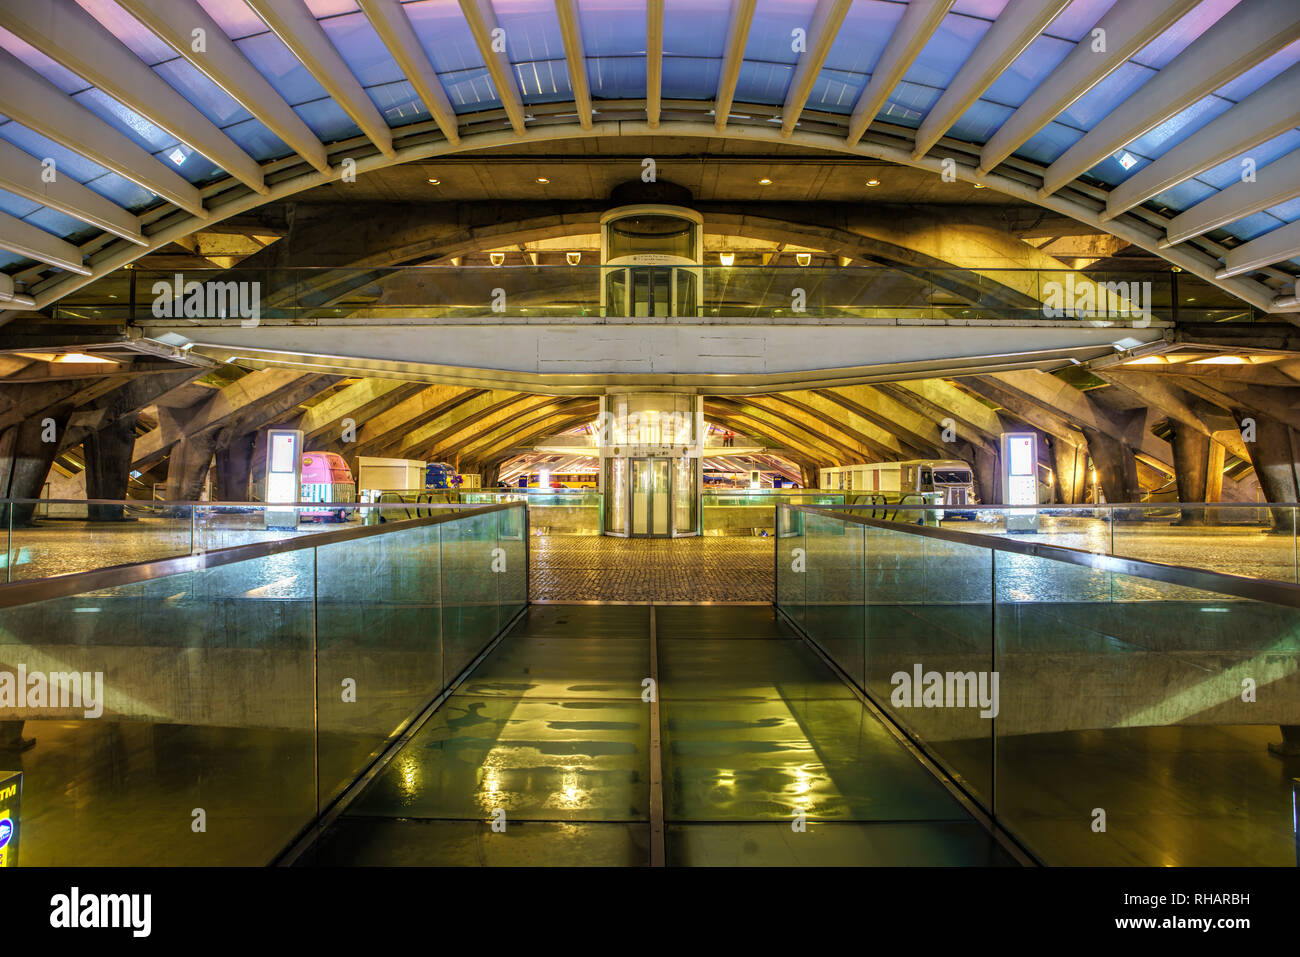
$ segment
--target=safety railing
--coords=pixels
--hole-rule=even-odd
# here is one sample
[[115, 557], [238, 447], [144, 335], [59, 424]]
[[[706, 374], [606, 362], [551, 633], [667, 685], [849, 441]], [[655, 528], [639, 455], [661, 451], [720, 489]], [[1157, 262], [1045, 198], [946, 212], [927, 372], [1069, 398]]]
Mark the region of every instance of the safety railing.
[[1126, 322], [1175, 321], [1216, 322], [1260, 318], [1252, 308], [1203, 280], [1173, 271], [922, 268], [875, 265], [834, 267], [809, 265], [707, 266], [502, 265], [498, 266], [407, 266], [377, 269], [310, 267], [116, 271], [62, 298], [54, 308], [57, 319], [173, 326], [178, 321], [315, 324], [377, 320], [431, 321], [571, 318], [602, 319], [796, 318], [802, 315], [860, 320], [1009, 321], [1078, 320]]
[[901, 733], [912, 739], [990, 819], [1047, 864], [1296, 864], [1291, 782], [1300, 745], [1300, 587], [1045, 545], [1015, 538], [888, 522], [849, 512], [779, 505], [775, 565], [777, 607]]
[[[916, 525], [938, 526], [980, 534], [1013, 535], [1017, 539], [1173, 565], [1182, 565], [1248, 577], [1300, 583], [1300, 543], [1297, 539], [1298, 504], [1151, 502], [1089, 505], [1009, 506], [930, 506], [908, 501], [896, 505], [873, 499], [872, 493], [846, 492], [845, 510], [869, 518]], [[1021, 518], [1008, 532], [1008, 516]], [[1032, 516], [1036, 519], [1028, 529], [1023, 519]]]
[[593, 488], [504, 488], [491, 489], [467, 489], [460, 492], [461, 501], [469, 503], [523, 502], [529, 510], [531, 526], [534, 534], [566, 536], [571, 535], [598, 535], [602, 533], [603, 494]]
[[356, 527], [35, 581], [0, 585], [0, 690], [0, 765], [22, 770], [22, 806], [8, 850], [24, 865], [96, 865], [265, 864], [313, 831], [321, 815], [337, 811], [347, 791], [508, 626], [528, 602], [527, 512], [520, 504], [503, 504], [374, 526]]
[[370, 504], [353, 502], [304, 502], [280, 504], [256, 502], [181, 502], [79, 499], [0, 500], [0, 520], [5, 540], [0, 581], [22, 581], [124, 564], [200, 553], [222, 548], [316, 533], [340, 527], [430, 516], [461, 505], [437, 500], [437, 493], [412, 494], [412, 500], [398, 499]]

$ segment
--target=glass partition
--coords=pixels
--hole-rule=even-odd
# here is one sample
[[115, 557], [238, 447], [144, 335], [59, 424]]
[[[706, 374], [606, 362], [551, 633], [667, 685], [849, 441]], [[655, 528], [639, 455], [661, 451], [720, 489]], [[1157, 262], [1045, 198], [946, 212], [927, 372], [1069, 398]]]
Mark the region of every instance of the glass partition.
[[[311, 324], [400, 319], [429, 322], [468, 318], [614, 317], [655, 319], [828, 317], [891, 320], [1019, 321], [1070, 320], [1125, 322], [1210, 322], [1259, 320], [1264, 314], [1208, 283], [1162, 270], [923, 269], [878, 265], [802, 267], [777, 263], [765, 266], [678, 265], [545, 265], [249, 268], [185, 269], [183, 280], [258, 292], [256, 302], [229, 295], [206, 313], [219, 318], [204, 321], [236, 324], [255, 306], [260, 324]], [[174, 288], [176, 271], [140, 269], [109, 274], [69, 294], [53, 306], [56, 319], [174, 326], [185, 310], [161, 317], [154, 314], [155, 288]], [[1088, 297], [1079, 292], [1087, 287], [1097, 291]]]
[[262, 865], [292, 844], [528, 602], [524, 506], [504, 504], [426, 518], [219, 549], [197, 555], [0, 586], [0, 686], [25, 692], [6, 701], [0, 746], [23, 775], [20, 865]]
[[780, 505], [777, 511], [777, 608], [809, 638], [993, 820], [1045, 863], [1073, 865], [1295, 865], [1295, 842], [1290, 765], [1300, 722], [1300, 586], [1063, 549], [1010, 536], [979, 535], [871, 519], [853, 513]]
[[[1045, 505], [1030, 509], [993, 505], [965, 506], [956, 510], [950, 507], [872, 502], [870, 496], [850, 493], [843, 509], [861, 517], [904, 524], [941, 526], [955, 531], [1009, 537], [1017, 541], [1032, 542], [1171, 565], [1199, 568], [1238, 576], [1298, 582], [1296, 506], [1291, 504], [1235, 503], [1149, 503], [1085, 505]], [[1007, 532], [1006, 515], [1025, 511], [1037, 513], [1037, 530]]]

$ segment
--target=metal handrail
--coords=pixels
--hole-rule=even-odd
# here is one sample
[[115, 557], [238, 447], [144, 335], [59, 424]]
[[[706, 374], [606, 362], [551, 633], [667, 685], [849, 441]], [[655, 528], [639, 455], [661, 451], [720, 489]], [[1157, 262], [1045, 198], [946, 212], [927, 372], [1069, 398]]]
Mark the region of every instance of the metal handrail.
[[302, 537], [232, 546], [194, 554], [119, 565], [40, 579], [0, 584], [0, 610], [53, 598], [65, 597], [106, 588], [146, 581], [340, 542], [356, 540], [417, 527], [441, 524], [469, 516], [475, 516], [523, 506], [522, 502], [465, 507], [454, 512], [378, 525], [318, 532]]
[[823, 516], [831, 515], [846, 522], [995, 551], [1007, 552], [1153, 580], [1173, 585], [1287, 606], [1300, 609], [1300, 585], [1266, 579], [1253, 579], [1189, 567], [1100, 554], [1063, 546], [1042, 544], [930, 526], [921, 526], [884, 521], [837, 510], [833, 507], [822, 507], [777, 503], [776, 508]]

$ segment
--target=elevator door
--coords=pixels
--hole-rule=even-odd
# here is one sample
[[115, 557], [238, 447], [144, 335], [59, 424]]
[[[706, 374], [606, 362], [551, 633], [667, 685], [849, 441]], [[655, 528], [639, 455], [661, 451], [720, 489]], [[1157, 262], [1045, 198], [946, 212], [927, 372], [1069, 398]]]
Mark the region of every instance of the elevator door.
[[670, 461], [665, 458], [635, 458], [631, 460], [631, 535], [646, 537], [670, 536], [671, 500]]

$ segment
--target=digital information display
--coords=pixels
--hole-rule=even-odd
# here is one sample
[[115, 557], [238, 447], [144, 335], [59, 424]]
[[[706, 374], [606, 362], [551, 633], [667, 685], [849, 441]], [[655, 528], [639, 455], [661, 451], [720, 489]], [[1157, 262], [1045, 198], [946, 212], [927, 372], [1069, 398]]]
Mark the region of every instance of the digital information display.
[[[303, 441], [302, 430], [267, 430], [267, 469], [264, 498], [268, 504], [290, 503], [300, 501], [301, 464]], [[267, 528], [297, 528], [299, 521], [298, 510], [294, 508], [274, 509], [268, 508], [265, 512]]]
[[[1034, 433], [1006, 433], [1001, 438], [1001, 461], [1003, 504], [1011, 506], [1037, 506], [1039, 502], [1038, 477], [1038, 436]], [[1019, 508], [1006, 512], [1006, 531], [1011, 532], [1038, 532], [1038, 514], [1035, 508]]]
[[271, 433], [269, 439], [271, 447], [270, 463], [270, 472], [275, 473], [295, 473], [295, 457], [296, 449], [295, 436], [291, 433], [282, 432], [280, 433]]

